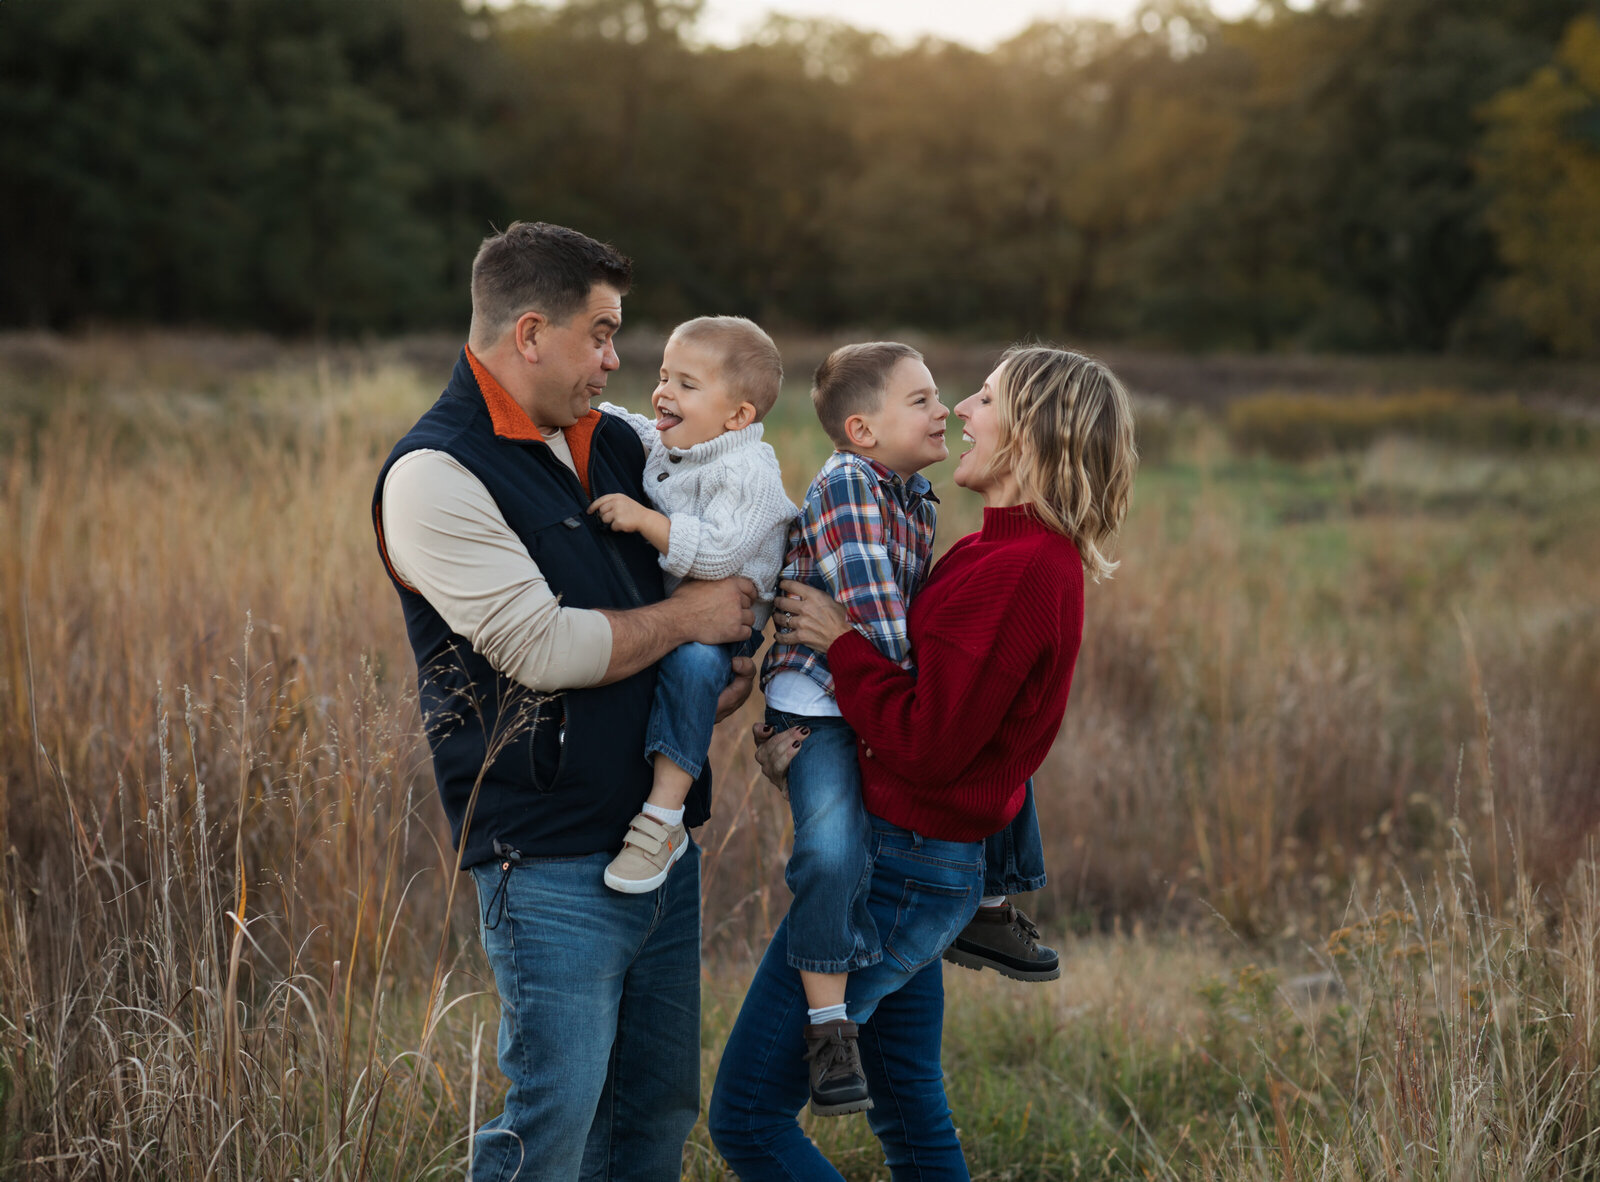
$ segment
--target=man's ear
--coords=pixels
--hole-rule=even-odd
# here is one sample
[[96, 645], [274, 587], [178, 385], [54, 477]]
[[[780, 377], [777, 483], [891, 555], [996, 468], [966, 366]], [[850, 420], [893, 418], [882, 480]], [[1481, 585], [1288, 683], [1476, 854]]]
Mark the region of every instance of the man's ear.
[[876, 442], [875, 436], [870, 425], [864, 416], [858, 414], [849, 416], [843, 424], [844, 433], [851, 446], [868, 450], [874, 446]]
[[513, 339], [516, 350], [529, 364], [537, 364], [539, 360], [538, 351], [540, 334], [544, 333], [549, 325], [547, 318], [537, 311], [529, 310], [519, 316], [513, 327]]
[[752, 403], [744, 400], [726, 420], [723, 425], [724, 430], [729, 432], [743, 429], [755, 421], [756, 410]]

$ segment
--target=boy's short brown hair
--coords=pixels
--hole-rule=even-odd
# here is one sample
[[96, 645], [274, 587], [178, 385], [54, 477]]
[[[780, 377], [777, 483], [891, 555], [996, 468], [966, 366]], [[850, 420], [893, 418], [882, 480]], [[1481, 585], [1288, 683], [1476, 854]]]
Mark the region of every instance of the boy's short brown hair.
[[716, 351], [719, 356], [720, 376], [737, 400], [750, 402], [755, 410], [755, 421], [760, 422], [776, 403], [781, 387], [783, 372], [780, 353], [769, 335], [751, 320], [735, 316], [708, 316], [694, 319], [677, 326], [668, 339], [699, 344]]
[[843, 426], [852, 415], [872, 412], [880, 406], [890, 374], [899, 362], [906, 359], [923, 360], [922, 354], [912, 346], [897, 342], [878, 341], [846, 345], [833, 350], [816, 370], [813, 381], [812, 400], [821, 424], [832, 441], [842, 447], [849, 443]]

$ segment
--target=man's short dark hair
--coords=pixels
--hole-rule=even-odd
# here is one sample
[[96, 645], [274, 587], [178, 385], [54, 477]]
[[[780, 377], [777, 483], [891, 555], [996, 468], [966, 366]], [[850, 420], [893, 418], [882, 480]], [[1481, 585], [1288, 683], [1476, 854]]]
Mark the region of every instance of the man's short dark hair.
[[484, 240], [474, 260], [471, 281], [472, 311], [471, 341], [483, 348], [499, 338], [525, 311], [538, 311], [554, 323], [563, 323], [584, 306], [594, 285], [606, 284], [625, 294], [632, 282], [632, 261], [614, 248], [568, 228], [547, 223], [518, 221]]

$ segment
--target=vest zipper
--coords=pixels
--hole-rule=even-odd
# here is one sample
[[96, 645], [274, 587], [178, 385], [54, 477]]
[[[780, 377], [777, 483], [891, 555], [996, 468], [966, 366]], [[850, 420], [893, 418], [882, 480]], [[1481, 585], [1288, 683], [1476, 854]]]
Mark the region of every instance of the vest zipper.
[[601, 527], [596, 528], [603, 546], [613, 562], [622, 580], [636, 607], [645, 606], [645, 602], [624, 562], [614, 540], [609, 533], [599, 533]]
[[581, 500], [585, 492], [575, 473], [559, 460], [546, 444], [543, 449], [547, 462], [562, 472], [580, 496], [580, 511], [578, 515], [568, 518], [564, 524], [583, 523], [587, 522], [609, 557], [635, 607], [645, 606], [646, 602], [626, 566], [610, 532], [587, 513], [587, 503]]

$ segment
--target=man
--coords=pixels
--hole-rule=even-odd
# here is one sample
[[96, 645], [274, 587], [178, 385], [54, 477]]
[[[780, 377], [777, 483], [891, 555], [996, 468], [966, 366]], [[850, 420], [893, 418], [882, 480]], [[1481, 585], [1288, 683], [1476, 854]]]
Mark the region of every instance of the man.
[[[484, 242], [474, 262], [469, 340], [440, 399], [396, 446], [379, 476], [373, 511], [380, 551], [401, 599], [418, 664], [421, 709], [460, 867], [474, 873], [481, 906], [481, 934], [502, 1003], [498, 1061], [510, 1084], [504, 1111], [474, 1138], [473, 1179], [676, 1179], [699, 1097], [699, 853], [692, 848], [660, 889], [635, 896], [607, 890], [601, 877], [651, 786], [644, 750], [656, 661], [682, 642], [725, 643], [748, 637], [755, 589], [747, 579], [685, 584], [665, 599], [656, 552], [639, 535], [612, 533], [585, 510], [597, 497], [618, 491], [643, 502], [643, 449], [627, 424], [590, 408], [619, 362], [613, 345], [632, 271], [627, 258], [569, 228], [517, 222]], [[718, 706], [731, 711], [749, 694], [753, 670], [746, 660]], [[709, 814], [709, 784], [703, 776], [687, 802], [686, 823], [698, 826]]]

